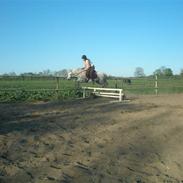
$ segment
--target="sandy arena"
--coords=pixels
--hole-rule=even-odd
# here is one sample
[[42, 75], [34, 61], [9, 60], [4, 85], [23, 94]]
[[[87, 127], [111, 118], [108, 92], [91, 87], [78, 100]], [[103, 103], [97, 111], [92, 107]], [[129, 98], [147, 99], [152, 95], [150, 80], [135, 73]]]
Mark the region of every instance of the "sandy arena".
[[119, 103], [109, 103], [110, 100], [101, 98], [81, 100], [67, 102], [16, 104], [0, 104], [0, 183], [144, 183], [179, 183], [183, 182], [183, 94], [177, 95], [149, 96], [142, 96], [132, 99], [131, 101]]

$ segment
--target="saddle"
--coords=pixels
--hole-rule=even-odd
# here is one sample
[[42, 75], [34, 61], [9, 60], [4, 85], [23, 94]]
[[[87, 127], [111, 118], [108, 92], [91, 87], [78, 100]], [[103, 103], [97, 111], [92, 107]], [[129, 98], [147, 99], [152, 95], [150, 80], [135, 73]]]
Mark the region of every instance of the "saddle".
[[89, 81], [91, 79], [93, 82], [97, 77], [97, 73], [94, 66], [93, 66], [89, 68], [86, 73], [86, 77], [88, 78]]

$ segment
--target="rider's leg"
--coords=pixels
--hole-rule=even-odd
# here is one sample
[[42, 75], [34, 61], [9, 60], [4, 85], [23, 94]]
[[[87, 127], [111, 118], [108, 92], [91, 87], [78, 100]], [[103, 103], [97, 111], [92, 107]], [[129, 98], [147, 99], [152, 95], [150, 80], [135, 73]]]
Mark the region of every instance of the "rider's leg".
[[86, 74], [87, 82], [89, 81], [90, 77], [90, 70], [88, 70], [90, 69], [86, 70]]
[[91, 67], [90, 70], [90, 79], [93, 81], [94, 80], [93, 75], [93, 67]]

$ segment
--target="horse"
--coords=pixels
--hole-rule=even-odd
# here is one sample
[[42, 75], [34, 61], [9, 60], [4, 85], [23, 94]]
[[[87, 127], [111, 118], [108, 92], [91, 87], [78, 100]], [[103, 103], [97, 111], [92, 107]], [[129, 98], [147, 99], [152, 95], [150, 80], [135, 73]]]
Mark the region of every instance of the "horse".
[[[87, 82], [88, 80], [86, 76], [86, 71], [82, 68], [76, 68], [78, 69], [74, 69], [69, 72], [68, 73], [67, 79], [69, 80], [70, 79], [74, 77], [77, 78], [78, 83], [79, 82]], [[105, 73], [101, 72], [96, 72], [97, 74], [96, 80], [95, 78], [93, 82], [97, 82], [96, 83], [103, 86], [104, 88], [107, 84], [107, 75]]]

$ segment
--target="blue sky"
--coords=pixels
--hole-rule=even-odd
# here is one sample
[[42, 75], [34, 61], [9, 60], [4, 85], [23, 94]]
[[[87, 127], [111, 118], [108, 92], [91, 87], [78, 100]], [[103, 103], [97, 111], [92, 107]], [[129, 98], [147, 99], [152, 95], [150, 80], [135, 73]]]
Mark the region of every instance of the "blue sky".
[[107, 73], [119, 76], [132, 76], [136, 67], [143, 67], [146, 74], [150, 74], [156, 69], [162, 66], [171, 67], [175, 73], [179, 73], [183, 66], [183, 0], [0, 0], [0, 74], [13, 71], [18, 73], [25, 72], [37, 72], [48, 69], [54, 70], [58, 70], [66, 68], [73, 68], [82, 67], [81, 55], [86, 54], [94, 63], [97, 69]]

